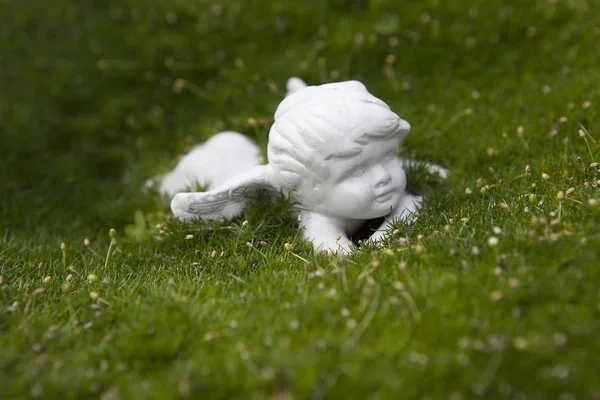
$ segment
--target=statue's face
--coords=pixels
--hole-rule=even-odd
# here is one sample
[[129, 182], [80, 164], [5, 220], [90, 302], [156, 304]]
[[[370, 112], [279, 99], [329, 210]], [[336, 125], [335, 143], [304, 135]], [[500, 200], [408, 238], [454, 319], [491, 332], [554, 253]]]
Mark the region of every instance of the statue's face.
[[328, 160], [329, 177], [316, 184], [314, 188], [316, 192], [314, 198], [319, 200], [314, 205], [315, 211], [325, 214], [344, 218], [359, 219], [370, 219], [385, 216], [395, 209], [404, 193], [406, 185], [406, 176], [401, 163], [397, 156], [399, 139], [394, 138], [385, 140], [372, 139], [366, 144], [358, 155], [347, 157], [333, 157]]

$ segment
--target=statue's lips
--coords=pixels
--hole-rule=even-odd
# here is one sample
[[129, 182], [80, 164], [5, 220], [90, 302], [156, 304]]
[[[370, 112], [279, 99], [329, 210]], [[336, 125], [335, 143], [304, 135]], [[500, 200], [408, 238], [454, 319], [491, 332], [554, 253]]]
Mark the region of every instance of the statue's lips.
[[397, 190], [394, 188], [390, 188], [392, 189], [387, 190], [384, 192], [376, 195], [376, 199], [380, 201], [386, 201], [390, 199]]

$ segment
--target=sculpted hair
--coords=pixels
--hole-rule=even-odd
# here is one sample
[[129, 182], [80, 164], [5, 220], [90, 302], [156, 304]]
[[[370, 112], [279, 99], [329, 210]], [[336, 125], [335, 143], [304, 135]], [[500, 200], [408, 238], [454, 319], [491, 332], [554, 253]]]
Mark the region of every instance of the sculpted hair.
[[304, 178], [311, 176], [313, 180], [328, 177], [328, 160], [335, 157], [351, 157], [360, 153], [364, 145], [371, 140], [397, 140], [398, 145], [410, 130], [410, 126], [390, 109], [385, 103], [369, 93], [362, 83], [355, 81], [349, 81], [308, 87], [292, 94], [283, 101], [276, 110], [274, 123], [270, 129], [268, 147], [268, 160], [280, 185], [284, 188], [295, 190]]

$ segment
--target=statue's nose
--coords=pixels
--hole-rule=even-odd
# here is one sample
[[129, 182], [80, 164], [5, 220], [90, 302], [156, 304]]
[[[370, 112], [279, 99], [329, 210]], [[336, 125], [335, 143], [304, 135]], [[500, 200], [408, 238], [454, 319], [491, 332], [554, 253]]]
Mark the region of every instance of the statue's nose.
[[377, 188], [386, 186], [387, 185], [391, 182], [391, 177], [387, 170], [381, 166], [378, 166], [375, 170], [375, 181], [376, 185], [375, 185]]

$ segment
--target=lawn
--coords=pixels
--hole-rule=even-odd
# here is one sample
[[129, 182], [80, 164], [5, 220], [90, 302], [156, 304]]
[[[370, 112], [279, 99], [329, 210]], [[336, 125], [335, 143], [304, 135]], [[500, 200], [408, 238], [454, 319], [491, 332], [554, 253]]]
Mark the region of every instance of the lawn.
[[[0, 155], [0, 399], [37, 398], [318, 398], [462, 399], [478, 397], [516, 399], [599, 399], [600, 315], [600, 2], [596, 0], [493, 0], [483, 1], [289, 0], [285, 1], [125, 0], [118, 2], [30, 1], [3, 0], [0, 9]], [[142, 187], [147, 178], [168, 171], [187, 149], [224, 129], [243, 132], [265, 147], [274, 110], [284, 96], [286, 79], [297, 74], [311, 84], [358, 79], [413, 126], [401, 154], [448, 167], [451, 177], [442, 183], [416, 169], [408, 172], [410, 186], [428, 197], [427, 206], [412, 225], [398, 224], [380, 248], [367, 245], [348, 256], [316, 256], [287, 215], [287, 203], [263, 198], [232, 223], [180, 223], [170, 218], [169, 201]]]

